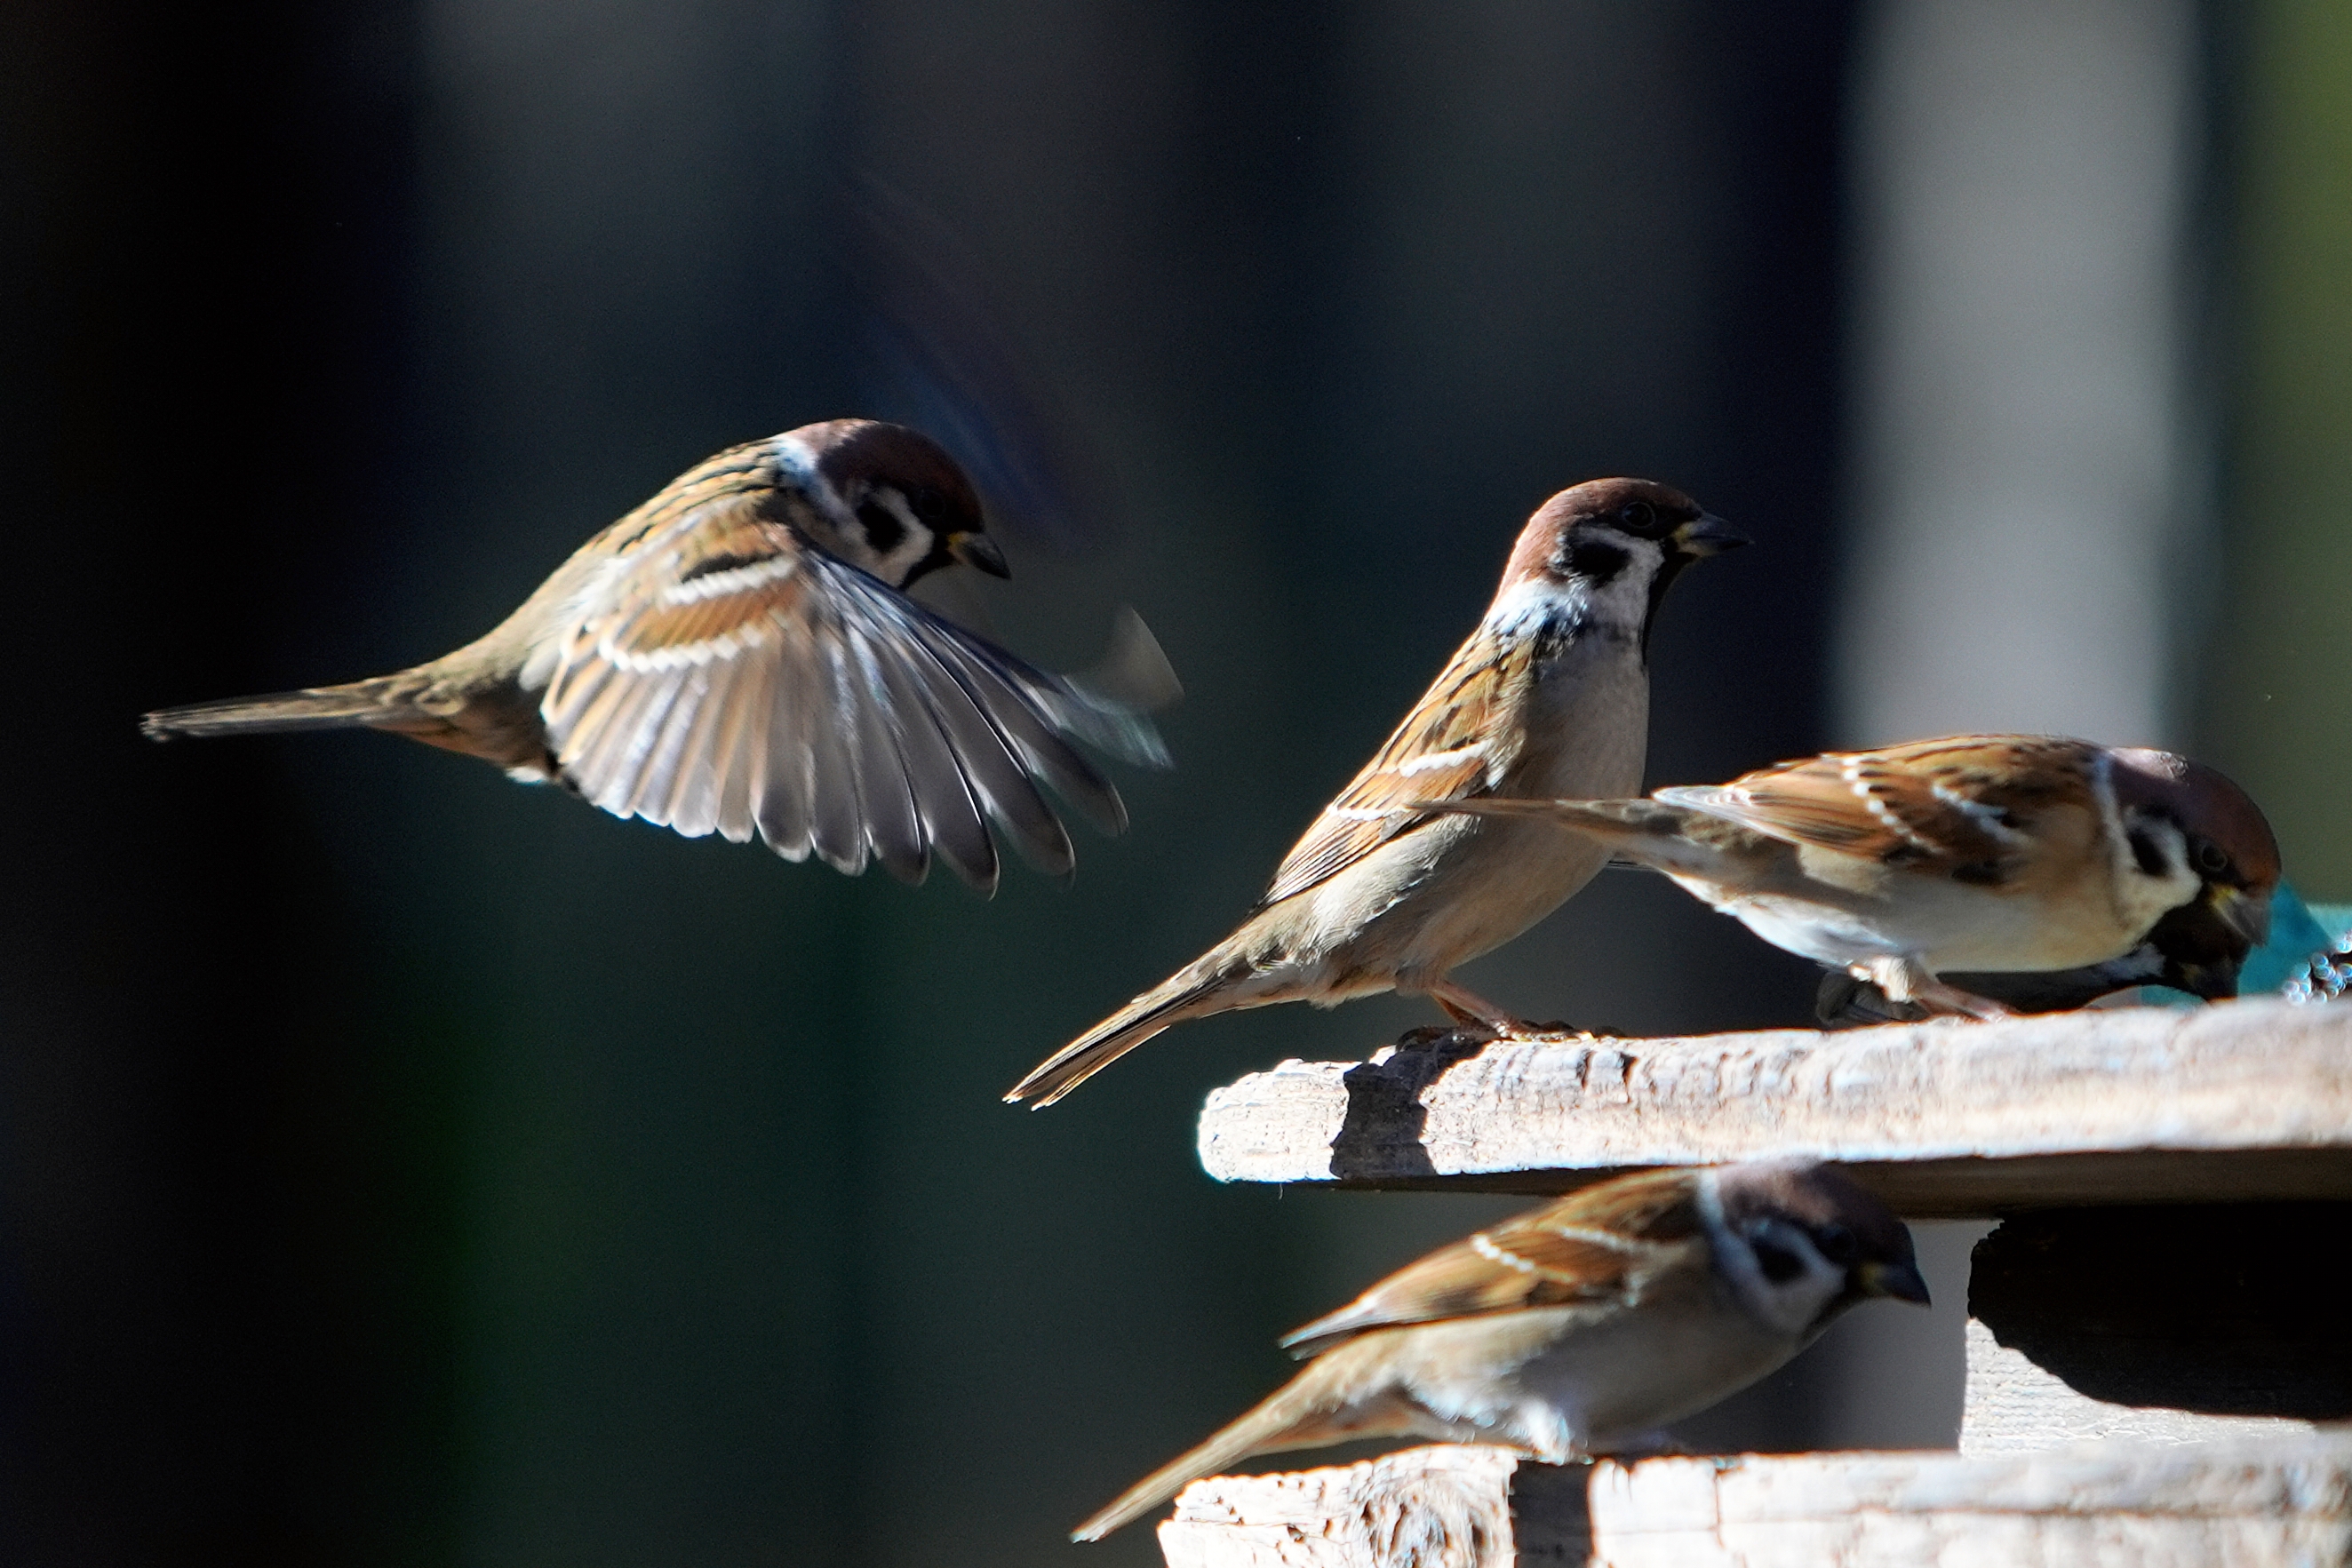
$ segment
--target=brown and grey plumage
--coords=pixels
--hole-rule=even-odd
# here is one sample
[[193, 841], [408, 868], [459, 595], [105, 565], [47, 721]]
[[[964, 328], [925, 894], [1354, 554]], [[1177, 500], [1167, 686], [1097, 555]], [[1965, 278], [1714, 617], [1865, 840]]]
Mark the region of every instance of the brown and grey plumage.
[[1626, 791], [1639, 787], [1647, 745], [1649, 633], [1665, 589], [1689, 563], [1745, 540], [1680, 492], [1648, 480], [1616, 478], [1586, 482], [1549, 498], [1524, 525], [1484, 620], [1383, 746], [1285, 857], [1260, 904], [1223, 942], [1033, 1069], [1005, 1098], [1050, 1105], [1108, 1063], [1180, 1020], [1297, 999], [1321, 1006], [1390, 990], [1425, 993], [1456, 1018], [1508, 1029], [1517, 1020], [1449, 978], [1452, 969], [1520, 934], [1583, 886], [1607, 858], [1599, 848], [1518, 822], [1479, 823], [1406, 805], [1419, 799]]
[[1131, 1487], [1074, 1531], [1074, 1540], [1097, 1540], [1172, 1498], [1186, 1484], [1254, 1456], [1364, 1438], [1410, 1437], [1507, 1445], [1550, 1464], [1654, 1440], [1656, 1428], [1702, 1409], [1780, 1366], [1852, 1305], [1876, 1296], [1927, 1302], [1907, 1229], [1883, 1204], [1832, 1167], [1802, 1161], [1640, 1173], [1595, 1185], [1426, 1256], [1282, 1342], [1310, 1364], [1254, 1409]]
[[811, 854], [853, 875], [873, 858], [903, 880], [920, 881], [935, 854], [973, 886], [993, 888], [999, 867], [989, 823], [1043, 871], [1066, 873], [1074, 852], [1043, 785], [1110, 832], [1126, 823], [1118, 793], [1072, 742], [1079, 739], [1130, 761], [1164, 766], [1165, 751], [1141, 712], [1028, 665], [906, 597], [903, 588], [953, 562], [1006, 575], [970, 483], [947, 453], [915, 430], [873, 421], [839, 420], [804, 426], [709, 457], [590, 540], [496, 629], [471, 644], [412, 670], [349, 685], [165, 709], [143, 720], [154, 738], [357, 727], [386, 730], [493, 762], [521, 780], [559, 782], [613, 814], [743, 842], [755, 833], [790, 860]]
[[[2259, 807], [2220, 772], [2172, 753], [2040, 735], [1958, 735], [1784, 762], [1720, 785], [1664, 788], [1646, 799], [1431, 801], [1429, 810], [1525, 822], [1549, 821], [1622, 858], [1652, 867], [1775, 945], [1874, 985], [1891, 1003], [1981, 1018], [2005, 1015], [2010, 1003], [1950, 979], [1960, 972], [2021, 976], [2105, 968], [2158, 942], [2140, 961], [2204, 996], [2234, 992], [2238, 965], [2263, 936], [2281, 867], [2276, 842]], [[2065, 995], [2063, 988], [2025, 988], [2028, 998]]]

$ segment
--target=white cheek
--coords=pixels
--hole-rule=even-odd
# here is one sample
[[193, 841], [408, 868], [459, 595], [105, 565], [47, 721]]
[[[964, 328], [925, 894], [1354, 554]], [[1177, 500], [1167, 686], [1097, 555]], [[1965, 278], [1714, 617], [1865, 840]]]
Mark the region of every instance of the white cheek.
[[1580, 622], [1591, 617], [1595, 601], [1586, 584], [1579, 580], [1560, 581], [1538, 578], [1515, 583], [1496, 598], [1485, 617], [1485, 627], [1492, 632], [1519, 636], [1542, 626]]
[[936, 537], [930, 528], [917, 518], [903, 496], [894, 488], [878, 486], [868, 497], [866, 505], [883, 507], [901, 525], [902, 536], [887, 552], [875, 550], [868, 542], [862, 520], [852, 537], [857, 543], [857, 554], [852, 562], [877, 579], [895, 587], [903, 585], [910, 572], [931, 553]]
[[[2189, 854], [2186, 835], [2177, 824], [2166, 819], [2140, 815], [2118, 824], [2112, 848], [2118, 872], [2114, 883], [2119, 891], [2119, 915], [2125, 925], [2143, 931], [2168, 911], [2193, 899], [2201, 889], [2201, 880], [2189, 863]], [[2154, 841], [2164, 867], [2160, 874], [2150, 875], [2141, 865], [2130, 841], [2134, 833]]]

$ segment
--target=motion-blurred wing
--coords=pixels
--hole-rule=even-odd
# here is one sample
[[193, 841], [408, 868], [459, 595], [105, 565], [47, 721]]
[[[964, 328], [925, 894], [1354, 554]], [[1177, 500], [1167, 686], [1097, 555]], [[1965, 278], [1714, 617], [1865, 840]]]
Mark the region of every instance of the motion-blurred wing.
[[953, 454], [986, 500], [992, 531], [1069, 556], [1089, 553], [1110, 541], [1113, 509], [1100, 498], [1108, 488], [1079, 435], [1080, 423], [1052, 395], [1050, 382], [1026, 357], [985, 283], [985, 268], [952, 227], [902, 192], [863, 172], [844, 177], [836, 193], [845, 215], [842, 268], [860, 306], [860, 369], [866, 407], [930, 434]]
[[1069, 839], [1036, 786], [1045, 784], [1109, 832], [1126, 821], [1117, 792], [1070, 743], [1076, 737], [1134, 761], [1165, 761], [1150, 722], [1030, 667], [812, 546], [775, 517], [759, 493], [721, 494], [631, 543], [626, 559], [585, 599], [541, 706], [561, 774], [593, 804], [697, 836], [715, 831], [739, 842], [757, 832], [777, 852], [795, 860], [812, 852], [846, 873], [860, 872], [870, 855], [905, 881], [920, 880], [934, 852], [973, 886], [992, 889], [999, 866], [986, 824], [992, 818], [1027, 860], [1055, 874], [1074, 861]]

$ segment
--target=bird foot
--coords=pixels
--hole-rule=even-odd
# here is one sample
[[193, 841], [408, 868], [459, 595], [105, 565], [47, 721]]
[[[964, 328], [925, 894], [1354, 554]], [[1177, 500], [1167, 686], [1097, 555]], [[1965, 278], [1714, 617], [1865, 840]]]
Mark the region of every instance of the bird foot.
[[1875, 984], [1895, 1004], [1909, 1003], [1937, 1016], [1929, 1021], [1993, 1021], [2021, 1016], [2011, 1008], [1994, 1000], [1942, 982], [1914, 958], [1886, 957], [1852, 966], [1849, 972], [1857, 978]]
[[1447, 980], [1427, 986], [1425, 992], [1463, 1030], [1478, 1030], [1491, 1037], [1524, 1038], [1575, 1032], [1563, 1023], [1543, 1024], [1527, 1020]]

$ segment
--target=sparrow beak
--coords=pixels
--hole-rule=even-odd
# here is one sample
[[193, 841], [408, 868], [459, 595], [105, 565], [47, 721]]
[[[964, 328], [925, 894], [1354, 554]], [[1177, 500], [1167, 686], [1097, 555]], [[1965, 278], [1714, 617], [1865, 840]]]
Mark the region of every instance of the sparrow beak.
[[985, 534], [967, 530], [950, 534], [946, 540], [947, 552], [957, 561], [996, 578], [1006, 579], [1011, 575], [1009, 567], [998, 545]]
[[2204, 899], [2226, 925], [2247, 940], [2250, 946], [2259, 947], [2267, 941], [2270, 926], [2270, 901], [2251, 896], [2245, 890], [2216, 883], [2208, 887]]
[[1873, 1260], [1861, 1263], [1854, 1270], [1855, 1282], [1864, 1295], [1892, 1298], [1925, 1306], [1930, 1304], [1929, 1293], [1924, 1279], [1912, 1262], [1889, 1263]]
[[1748, 537], [1713, 514], [1702, 514], [1698, 518], [1685, 524], [1675, 531], [1674, 538], [1679, 549], [1684, 553], [1699, 558], [1707, 557], [1753, 542]]

